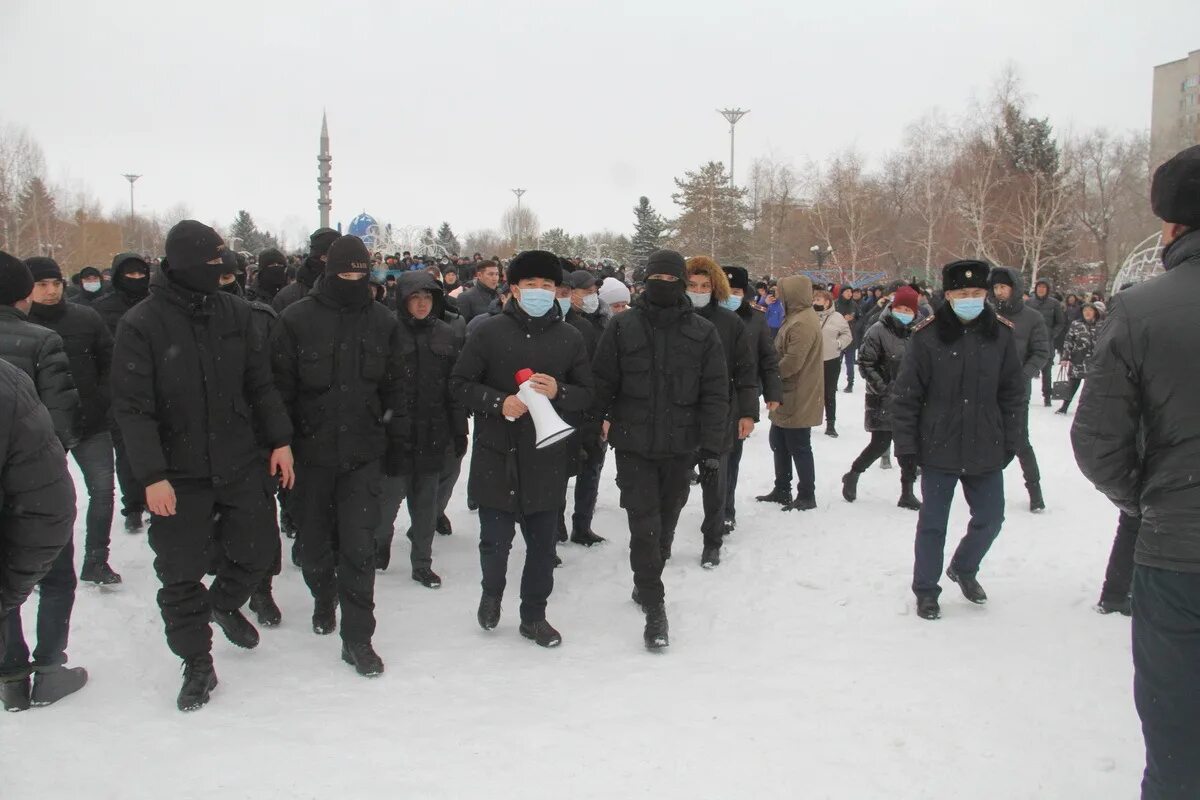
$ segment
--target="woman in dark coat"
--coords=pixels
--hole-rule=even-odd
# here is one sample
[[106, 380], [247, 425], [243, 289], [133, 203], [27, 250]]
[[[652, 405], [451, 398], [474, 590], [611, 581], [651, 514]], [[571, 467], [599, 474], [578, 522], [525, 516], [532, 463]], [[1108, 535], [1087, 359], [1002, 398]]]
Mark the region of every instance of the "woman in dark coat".
[[1061, 368], [1066, 371], [1070, 381], [1069, 393], [1056, 413], [1064, 415], [1068, 413], [1069, 407], [1087, 373], [1088, 364], [1094, 351], [1096, 339], [1103, 320], [1103, 314], [1093, 303], [1083, 304], [1080, 320], [1072, 323], [1066, 336], [1062, 350]]

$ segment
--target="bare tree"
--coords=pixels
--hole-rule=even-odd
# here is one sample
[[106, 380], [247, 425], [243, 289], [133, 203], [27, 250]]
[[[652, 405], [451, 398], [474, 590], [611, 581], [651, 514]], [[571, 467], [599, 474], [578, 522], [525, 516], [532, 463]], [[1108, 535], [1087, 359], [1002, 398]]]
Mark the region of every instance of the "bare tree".
[[4, 244], [4, 249], [14, 253], [21, 250], [20, 233], [23, 226], [19, 204], [20, 196], [34, 179], [44, 179], [46, 170], [45, 157], [41, 148], [24, 127], [9, 123], [0, 128], [0, 239]]
[[1066, 254], [1059, 249], [1052, 249], [1047, 246], [1061, 225], [1068, 211], [1069, 194], [1064, 181], [1058, 175], [1047, 175], [1037, 172], [1016, 178], [1019, 188], [1015, 195], [1016, 204], [1015, 213], [1016, 228], [1023, 263], [1030, 270], [1030, 285], [1036, 284], [1042, 267], [1052, 263]]
[[955, 159], [955, 139], [945, 119], [935, 111], [910, 126], [906, 133], [903, 157], [907, 162], [908, 174], [911, 184], [910, 210], [917, 223], [910, 233], [909, 242], [917, 247], [926, 280], [931, 280], [935, 256], [940, 251], [938, 237], [951, 211], [952, 169]]
[[850, 280], [854, 280], [859, 270], [875, 266], [873, 261], [887, 254], [876, 239], [881, 226], [881, 196], [878, 180], [864, 173], [861, 157], [851, 148], [834, 157], [823, 174], [818, 172], [813, 194], [812, 212], [816, 229], [829, 247], [834, 248], [833, 263], [839, 266], [845, 276], [848, 267]]
[[504, 212], [501, 223], [501, 230], [511, 243], [510, 250], [519, 247], [528, 249], [533, 246], [540, 234], [540, 227], [537, 215], [526, 206], [522, 205], [518, 214], [518, 207], [514, 205]]

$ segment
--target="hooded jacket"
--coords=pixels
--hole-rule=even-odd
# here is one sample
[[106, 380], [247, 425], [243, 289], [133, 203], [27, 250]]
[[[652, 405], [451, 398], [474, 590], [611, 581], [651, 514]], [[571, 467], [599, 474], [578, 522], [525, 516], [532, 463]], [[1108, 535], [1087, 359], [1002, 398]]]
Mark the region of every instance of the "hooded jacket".
[[776, 336], [775, 343], [779, 358], [779, 370], [783, 389], [780, 407], [768, 414], [771, 422], [783, 428], [809, 428], [818, 426], [823, 422], [824, 406], [824, 377], [823, 340], [818, 316], [812, 308], [812, 282], [807, 276], [790, 276], [780, 280], [776, 292], [786, 311], [785, 319]]
[[0, 305], [0, 358], [25, 372], [34, 382], [39, 397], [48, 410], [53, 421], [55, 431], [63, 448], [69, 450], [79, 441], [76, 426], [80, 400], [73, 378], [62, 338], [55, 332], [31, 321], [25, 313], [12, 306]]
[[[782, 385], [780, 380], [778, 355], [768, 327], [766, 313], [755, 308], [749, 297], [745, 297], [737, 312], [746, 327], [755, 359], [755, 368], [764, 402], [780, 402], [782, 397]], [[753, 420], [758, 423], [760, 415], [759, 406], [756, 402]]]
[[270, 302], [272, 307], [278, 314], [292, 304], [299, 301], [310, 293], [324, 273], [326, 263], [319, 258], [309, 255], [296, 273], [296, 281], [281, 288]]
[[[1027, 306], [1042, 315], [1053, 346], [1057, 349], [1061, 349], [1067, 328], [1067, 316], [1062, 304], [1051, 293], [1053, 288], [1048, 280], [1039, 280], [1035, 285], [1034, 290]], [[1045, 286], [1047, 291], [1045, 298], [1039, 298], [1036, 291], [1039, 286]]]
[[146, 274], [148, 283], [154, 271], [139, 254], [131, 252], [117, 254], [113, 259], [111, 266], [112, 280], [111, 289], [92, 301], [90, 305], [103, 319], [111, 335], [115, 337], [118, 324], [125, 313], [144, 299], [147, 295], [135, 293], [125, 283], [121, 267], [131, 261], [136, 261]]
[[1026, 379], [1030, 380], [1039, 375], [1043, 368], [1053, 359], [1054, 350], [1046, 323], [1042, 314], [1027, 305], [1023, 299], [1024, 283], [1019, 273], [1011, 268], [999, 266], [992, 269], [993, 274], [1001, 272], [1009, 276], [1012, 282], [1012, 293], [1009, 300], [1002, 303], [997, 300], [993, 294], [991, 298], [1001, 315], [1011, 322], [1017, 354], [1022, 359], [1022, 370]]

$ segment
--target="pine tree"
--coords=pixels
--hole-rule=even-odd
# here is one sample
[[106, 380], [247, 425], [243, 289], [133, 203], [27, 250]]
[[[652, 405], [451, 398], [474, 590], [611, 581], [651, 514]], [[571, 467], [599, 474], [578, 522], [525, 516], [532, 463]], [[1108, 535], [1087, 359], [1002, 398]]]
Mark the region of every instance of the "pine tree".
[[57, 223], [57, 210], [55, 201], [42, 179], [38, 177], [30, 179], [18, 198], [17, 207], [17, 240], [14, 244], [14, 249], [24, 253], [40, 255], [44, 254], [46, 245], [52, 244]]
[[458, 241], [451, 228], [450, 224], [444, 221], [437, 232], [436, 243], [442, 247], [448, 254], [457, 256], [460, 252], [460, 246]]
[[259, 230], [249, 213], [244, 210], [239, 210], [229, 230], [228, 243], [230, 247], [240, 251], [255, 253], [268, 248], [278, 248], [278, 240], [268, 232]]
[[650, 253], [661, 247], [665, 225], [664, 221], [652, 207], [647, 197], [642, 196], [634, 209], [635, 217], [634, 235], [630, 247], [630, 257], [634, 268], [644, 267]]
[[731, 187], [722, 162], [708, 162], [698, 170], [686, 172], [683, 179], [674, 179], [679, 191], [671, 196], [682, 211], [674, 225], [676, 230], [675, 247], [686, 255], [708, 255], [721, 263], [746, 263], [748, 254], [748, 237], [745, 225], [750, 215], [744, 200], [745, 190]]
[[573, 237], [561, 228], [553, 228], [541, 234], [539, 241], [539, 248], [563, 257], [572, 257], [574, 249]]

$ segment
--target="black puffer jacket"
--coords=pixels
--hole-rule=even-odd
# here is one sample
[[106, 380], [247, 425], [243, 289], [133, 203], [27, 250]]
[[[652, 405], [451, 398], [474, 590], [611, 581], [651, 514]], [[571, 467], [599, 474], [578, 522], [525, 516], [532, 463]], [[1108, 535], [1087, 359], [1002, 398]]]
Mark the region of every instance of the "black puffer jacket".
[[711, 301], [706, 307], [698, 309], [697, 313], [716, 327], [724, 351], [728, 384], [729, 407], [726, 434], [721, 452], [729, 452], [737, 440], [738, 420], [742, 418], [756, 419], [759, 411], [758, 394], [758, 379], [754, 349], [755, 343], [751, 340], [745, 325], [737, 314]]
[[1011, 268], [999, 266], [993, 268], [992, 273], [1002, 272], [1008, 275], [1012, 283], [1012, 293], [1008, 301], [1001, 302], [991, 297], [1000, 313], [1013, 324], [1014, 340], [1018, 355], [1022, 362], [1023, 373], [1027, 380], [1036, 377], [1053, 358], [1054, 349], [1043, 315], [1026, 304], [1023, 298], [1024, 283], [1019, 273]]
[[651, 459], [693, 455], [700, 451], [715, 457], [723, 451], [729, 416], [729, 387], [725, 355], [720, 338], [714, 326], [697, 314], [686, 297], [670, 308], [655, 307], [639, 296], [626, 312], [614, 316], [605, 331], [592, 364], [596, 382], [596, 411], [610, 420], [609, 442], [617, 450], [627, 450]]
[[880, 318], [864, 335], [857, 357], [859, 370], [866, 384], [865, 411], [865, 431], [892, 431], [890, 407], [893, 384], [899, 374], [910, 340], [911, 328], [900, 323], [891, 313], [890, 309], [882, 314]]
[[509, 423], [501, 412], [504, 399], [517, 391], [515, 372], [526, 368], [555, 377], [560, 389], [552, 404], [560, 414], [586, 411], [593, 403], [593, 383], [584, 343], [578, 331], [565, 323], [552, 311], [541, 318], [531, 318], [513, 300], [501, 313], [481, 321], [468, 337], [450, 380], [450, 394], [475, 416], [475, 433], [469, 483], [470, 492], [480, 506], [515, 513], [529, 514], [561, 508], [566, 485], [568, 458], [580, 447], [575, 435], [542, 449], [536, 449], [534, 426], [529, 413]]
[[1090, 302], [1085, 307], [1092, 308], [1095, 315], [1091, 323], [1081, 316], [1080, 320], [1072, 323], [1070, 327], [1062, 349], [1062, 360], [1070, 363], [1070, 377], [1081, 380], [1087, 376], [1089, 363], [1093, 355], [1098, 333], [1102, 326], [1103, 313]]
[[892, 428], [897, 456], [915, 455], [922, 467], [958, 474], [979, 475], [1002, 469], [1019, 451], [1023, 438], [1024, 409], [1027, 405], [1026, 384], [1015, 346], [1011, 324], [999, 317], [989, 305], [975, 321], [964, 326], [947, 302], [931, 317], [916, 327], [892, 393]]
[[253, 321], [251, 309], [244, 301], [221, 292], [206, 296], [189, 292], [157, 270], [152, 279], [150, 297], [130, 310], [121, 321], [115, 341], [112, 372], [113, 415], [120, 428], [131, 467], [139, 482], [147, 486], [164, 479], [200, 481], [219, 487], [238, 481], [248, 467], [265, 459], [260, 441], [272, 449], [291, 444], [292, 428], [272, 379], [268, 349]]
[[148, 281], [153, 272], [142, 257], [136, 253], [129, 252], [119, 254], [112, 260], [112, 288], [91, 303], [91, 307], [99, 313], [109, 330], [110, 334], [115, 337], [118, 324], [125, 314], [146, 297], [146, 293], [128, 285], [122, 274], [122, 266], [130, 262], [136, 262], [136, 266], [145, 272]]
[[54, 332], [29, 320], [26, 314], [13, 307], [0, 305], [0, 358], [21, 369], [34, 381], [39, 397], [50, 413], [56, 433], [62, 446], [68, 450], [79, 441], [76, 429], [80, 400], [72, 378], [69, 361], [61, 337]]
[[[1054, 349], [1061, 349], [1066, 333], [1068, 321], [1063, 305], [1051, 295], [1052, 287], [1048, 280], [1039, 280], [1035, 286], [1033, 295], [1026, 305], [1042, 315]], [[1037, 294], [1037, 287], [1046, 287], [1046, 296], [1039, 298]]]
[[[402, 274], [397, 286], [401, 365], [408, 406], [403, 415], [408, 421], [408, 429], [404, 435], [408, 445], [392, 469], [399, 474], [440, 472], [455, 438], [467, 436], [466, 410], [449, 392], [449, 379], [461, 348], [459, 337], [452, 327], [442, 320], [442, 286], [425, 271]], [[433, 311], [423, 320], [414, 319], [408, 312], [407, 302], [412, 293], [426, 290], [433, 298]]]
[[[567, 313], [565, 321], [579, 331], [584, 341], [589, 366], [597, 349], [607, 321], [601, 309], [592, 314], [585, 314], [573, 307]], [[567, 420], [579, 428], [579, 444], [584, 451], [592, 452], [605, 446], [601, 440], [603, 419], [595, 415], [590, 408], [578, 414], [572, 414]], [[571, 469], [571, 474], [577, 474], [577, 465]]]
[[[745, 325], [754, 351], [755, 365], [762, 397], [765, 402], [782, 402], [782, 384], [779, 372], [779, 363], [778, 354], [767, 326], [766, 313], [755, 308], [748, 298], [744, 298], [737, 312]], [[757, 401], [753, 419], [757, 422], [761, 419]]]
[[1196, 309], [1200, 294], [1200, 231], [1192, 231], [1174, 242], [1164, 255], [1166, 273], [1116, 295], [1108, 307], [1110, 312], [1099, 334], [1071, 434], [1076, 460], [1084, 475], [1124, 512], [1142, 517], [1135, 558], [1142, 565], [1192, 573], [1200, 572], [1200, 482], [1195, 477], [1200, 458], [1200, 373], [1194, 367], [1200, 359], [1200, 316]]
[[33, 382], [18, 368], [0, 361], [0, 496], [0, 617], [23, 603], [57, 558], [62, 547], [71, 539], [76, 512], [76, 498], [73, 483], [69, 475], [64, 452], [58, 441], [49, 413], [39, 399]]
[[30, 314], [31, 320], [57, 333], [62, 339], [69, 362], [71, 375], [80, 398], [80, 405], [76, 423], [76, 432], [81, 439], [110, 429], [109, 414], [111, 402], [110, 371], [114, 339], [98, 313], [90, 307], [68, 302], [64, 300], [52, 306], [34, 304]]
[[487, 313], [489, 308], [498, 298], [497, 291], [489, 288], [477, 282], [473, 287], [465, 291], [457, 297], [458, 313], [469, 323], [475, 317]]
[[307, 296], [324, 273], [325, 263], [318, 257], [314, 257], [310, 255], [297, 270], [296, 281], [280, 289], [272, 299], [271, 304], [275, 311], [280, 313], [289, 306]]
[[297, 461], [308, 465], [334, 467], [345, 471], [382, 458], [390, 448], [397, 453], [404, 447], [404, 435], [408, 428], [406, 389], [400, 357], [400, 324], [386, 307], [369, 299], [359, 307], [343, 307], [323, 290], [324, 280], [306, 297], [284, 309], [273, 329], [271, 347], [275, 380], [295, 430], [293, 448]]

